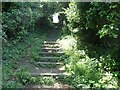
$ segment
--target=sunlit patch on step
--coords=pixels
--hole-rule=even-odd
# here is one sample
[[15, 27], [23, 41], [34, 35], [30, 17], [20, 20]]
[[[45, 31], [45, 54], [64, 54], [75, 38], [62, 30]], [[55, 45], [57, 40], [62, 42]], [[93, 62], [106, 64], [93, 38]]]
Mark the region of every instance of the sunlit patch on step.
[[51, 50], [47, 51], [51, 53], [52, 51]]
[[39, 70], [39, 68], [37, 67], [34, 68], [37, 70]]
[[58, 40], [58, 44], [59, 43], [61, 48], [64, 50], [72, 50], [73, 47], [76, 47], [77, 43], [76, 39], [73, 37], [68, 35], [68, 36], [63, 37], [61, 40]]
[[65, 70], [65, 67], [63, 66], [58, 69], [61, 71]]

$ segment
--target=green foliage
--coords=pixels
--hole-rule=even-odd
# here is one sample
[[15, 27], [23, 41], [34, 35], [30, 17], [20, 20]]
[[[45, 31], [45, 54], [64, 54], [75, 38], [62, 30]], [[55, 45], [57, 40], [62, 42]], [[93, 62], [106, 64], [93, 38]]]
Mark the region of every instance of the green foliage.
[[23, 36], [32, 31], [35, 31], [34, 28], [36, 26], [39, 28], [50, 28], [52, 25], [52, 14], [56, 12], [61, 11], [62, 9], [61, 7], [65, 5], [63, 3], [59, 3], [53, 2], [55, 3], [46, 2], [42, 2], [38, 3], [34, 2], [30, 3], [31, 2], [11, 2], [13, 3], [6, 2], [8, 3], [4, 2], [3, 1], [3, 5], [2, 9], [3, 7], [2, 18], [2, 25], [3, 33], [3, 37], [9, 39], [21, 39], [22, 37]]
[[[42, 40], [43, 37], [38, 35], [41, 35], [37, 33], [37, 35], [35, 32], [31, 34], [28, 34], [28, 36], [23, 38], [25, 39], [20, 42], [18, 41], [13, 40], [15, 41], [11, 42], [13, 41], [9, 42], [8, 41], [5, 43], [3, 43], [3, 47], [2, 56], [3, 59], [2, 64], [2, 70], [3, 68], [2, 77], [3, 77], [2, 80], [2, 84], [3, 88], [16, 88], [20, 87], [20, 88], [29, 83], [29, 80], [30, 76], [28, 72], [28, 69], [24, 69], [24, 68], [21, 70], [18, 69], [20, 68], [19, 65], [22, 59], [27, 56], [24, 55], [28, 55], [30, 57], [28, 52], [27, 52], [31, 46], [32, 46], [32, 47], [36, 45], [38, 49], [39, 46], [39, 50], [41, 45], [40, 42], [41, 44]], [[41, 38], [41, 39], [37, 39], [40, 38]], [[34, 42], [36, 43], [33, 43]]]
[[[68, 80], [69, 84], [79, 88], [80, 86], [87, 87], [98, 87], [102, 88], [107, 87], [116, 87], [120, 82], [120, 75], [119, 70], [120, 62], [119, 64], [120, 42], [119, 43], [120, 35], [120, 24], [119, 20], [120, 16], [120, 3], [113, 3], [109, 2], [105, 3], [89, 2], [90, 3], [78, 2], [70, 2], [69, 7], [64, 9], [67, 21], [65, 23], [65, 27], [63, 27], [63, 33], [71, 33], [72, 37], [68, 36], [64, 38], [63, 42], [61, 41], [62, 48], [67, 51], [67, 56], [61, 56], [66, 59], [65, 63], [66, 71], [71, 75], [65, 80]], [[51, 15], [55, 12], [61, 11], [63, 6], [67, 7], [67, 4], [57, 3], [30, 3], [26, 2], [20, 3], [14, 2], [16, 3], [7, 3], [8, 7], [4, 7], [6, 6], [5, 2], [3, 5], [3, 9], [2, 15], [3, 19], [2, 21], [3, 31], [2, 36], [3, 34], [3, 53], [2, 51], [3, 59], [3, 88], [12, 88], [21, 87], [24, 85], [32, 83], [45, 84], [51, 85], [55, 83], [54, 79], [47, 77], [38, 77], [40, 78], [31, 77], [28, 72], [24, 69], [17, 71], [19, 61], [26, 55], [31, 59], [32, 63], [40, 58], [40, 50], [41, 44], [43, 37], [40, 37], [41, 33], [37, 36], [33, 34], [31, 35], [29, 34], [37, 31], [41, 32], [41, 29], [36, 30], [35, 27], [36, 25], [40, 27], [48, 25], [48, 27], [52, 26]], [[74, 35], [77, 40], [76, 42], [73, 38]], [[90, 43], [83, 44], [87, 41]], [[75, 45], [77, 41], [78, 45]], [[80, 49], [78, 51], [77, 47]], [[26, 50], [27, 47], [27, 52]]]
[[3, 19], [2, 21], [3, 31], [5, 34], [3, 36], [7, 35], [7, 38], [10, 39], [16, 37], [19, 39], [22, 36], [28, 33], [29, 30], [27, 29], [31, 29], [30, 32], [33, 29], [36, 21], [39, 17], [43, 17], [42, 7], [41, 7], [42, 5], [38, 3], [39, 4], [35, 3], [15, 3], [16, 6], [19, 6], [19, 8], [14, 8], [9, 10], [9, 12], [3, 12], [2, 15]]
[[110, 25], [104, 25], [102, 29], [98, 31], [98, 34], [100, 34], [100, 38], [105, 37], [103, 36], [109, 35], [110, 37], [117, 38], [118, 36], [117, 32], [119, 29], [114, 26], [116, 25], [112, 24]]
[[[67, 78], [66, 77], [64, 82], [68, 84], [68, 83], [73, 86], [77, 88], [83, 87], [84, 88], [88, 87], [91, 88], [114, 88], [118, 87], [119, 82], [118, 78], [117, 78], [119, 74], [118, 70], [119, 66], [118, 60], [118, 56], [115, 54], [119, 53], [117, 52], [112, 49], [105, 47], [104, 48], [97, 45], [92, 44], [87, 42], [79, 42], [79, 43], [74, 39], [74, 37], [70, 36], [65, 36], [67, 37], [63, 37], [59, 42], [61, 46], [65, 51], [66, 55], [64, 56], [65, 66], [65, 70], [70, 74]], [[80, 47], [79, 50], [76, 48], [77, 44], [78, 43], [79, 46]], [[69, 48], [70, 45], [71, 49], [66, 49]], [[113, 57], [116, 56], [116, 58]], [[67, 41], [67, 46], [66, 44]], [[65, 46], [67, 47], [64, 47]]]
[[[92, 3], [90, 4], [94, 7], [92, 9], [92, 7], [88, 10], [86, 14], [88, 15], [86, 17], [87, 21], [88, 24], [87, 25], [88, 30], [90, 28], [94, 29], [92, 30], [97, 30], [99, 35], [100, 35], [100, 39], [101, 38], [107, 35], [110, 37], [117, 38], [117, 37], [119, 34], [119, 20], [118, 22], [119, 16], [119, 12], [118, 14], [119, 8], [119, 3]], [[92, 27], [91, 28], [91, 23], [92, 25], [94, 22], [94, 26], [93, 24]], [[96, 18], [96, 21], [94, 21], [94, 18]]]
[[[100, 67], [96, 69], [99, 72], [99, 68], [104, 71], [109, 72], [118, 80], [118, 86], [120, 82], [118, 78], [120, 78], [119, 67], [119, 59], [120, 43], [119, 41], [120, 37], [120, 21], [119, 23], [120, 16], [120, 12], [119, 14], [120, 8], [120, 2], [112, 3], [114, 2], [106, 2], [108, 3], [100, 2], [77, 2], [70, 2], [69, 7], [70, 8], [65, 9], [65, 14], [67, 18], [68, 24], [67, 22], [67, 27], [64, 29], [71, 31], [71, 34], [77, 38], [78, 46], [77, 44], [78, 49], [83, 49], [87, 52], [89, 59], [87, 57], [88, 61], [92, 62], [90, 63], [94, 62], [90, 60], [95, 57], [94, 61], [100, 63], [101, 66]], [[71, 63], [71, 68], [74, 68], [70, 71], [76, 74], [81, 73], [81, 75], [85, 75], [85, 76], [90, 77], [86, 75], [84, 73], [90, 74], [88, 71], [92, 72], [94, 76], [94, 74], [96, 71], [92, 68], [94, 70], [93, 72], [89, 70], [83, 68], [87, 67], [86, 66], [86, 64], [82, 65], [76, 62], [72, 64]], [[78, 56], [74, 56], [74, 53], [70, 55], [72, 55], [73, 61], [80, 60]], [[81, 70], [81, 72], [78, 72], [78, 70]], [[82, 76], [78, 76], [78, 80], [80, 77]], [[98, 82], [93, 81], [96, 83]], [[91, 76], [90, 80], [92, 78]], [[102, 84], [103, 86], [105, 85], [103, 84]], [[89, 65], [88, 63], [87, 65]], [[75, 77], [77, 77], [76, 75]], [[81, 78], [80, 80], [82, 80]], [[99, 80], [98, 78], [97, 80]], [[107, 80], [106, 82], [108, 82]], [[70, 14], [71, 13], [73, 14]], [[101, 71], [100, 72], [101, 74]], [[77, 82], [77, 79], [76, 80]], [[86, 80], [87, 82], [87, 79]]]
[[54, 82], [56, 82], [54, 78], [50, 77], [45, 77], [39, 76], [41, 77], [30, 77], [29, 83], [34, 84], [49, 85], [52, 85], [56, 83]]
[[25, 68], [26, 69], [22, 69], [18, 71], [17, 70], [17, 75], [16, 75], [21, 83], [24, 85], [27, 85], [31, 76], [30, 75], [29, 71], [28, 73], [29, 70]]
[[41, 76], [37, 77], [32, 77], [28, 71], [30, 70], [27, 69], [20, 69], [22, 70], [18, 71], [17, 75], [19, 79], [20, 82], [24, 85], [35, 84], [48, 85], [52, 85], [56, 82], [54, 78], [50, 77]]
[[[67, 55], [70, 57], [66, 59], [67, 63], [66, 64], [66, 71], [70, 73], [70, 75], [68, 79], [67, 79], [70, 84], [78, 88], [81, 87], [89, 87], [94, 88], [92, 87], [96, 88], [94, 87], [101, 88], [109, 88], [109, 86], [116, 87], [117, 83], [116, 80], [110, 72], [109, 75], [110, 73], [110, 77], [107, 73], [106, 75], [107, 71], [106, 73], [102, 68], [102, 64], [104, 63], [101, 63], [98, 59], [94, 58], [90, 58], [85, 52], [84, 50], [71, 50], [73, 51], [68, 51]], [[115, 83], [114, 84], [111, 82], [115, 81]], [[106, 59], [108, 58], [103, 58]]]
[[20, 60], [23, 56], [25, 52], [26, 45], [22, 43], [18, 43], [18, 44], [11, 42], [13, 43], [5, 43], [7, 44], [3, 46], [2, 57], [2, 61], [3, 59], [2, 64], [2, 87], [5, 88], [15, 88], [22, 87], [22, 85], [18, 79], [18, 77], [16, 75], [16, 69], [18, 68], [17, 65]]
[[78, 10], [75, 2], [71, 2], [69, 5], [69, 8], [65, 9], [65, 14], [67, 17], [68, 22], [69, 21], [68, 25], [67, 25], [70, 31], [71, 31], [75, 28], [78, 27], [79, 23], [79, 18], [80, 20], [79, 15], [79, 10]]
[[[39, 60], [40, 58], [40, 54], [43, 41], [45, 38], [44, 34], [43, 36], [38, 36], [40, 35], [36, 36], [36, 34], [32, 34], [31, 38], [29, 40], [31, 44], [30, 48], [28, 49], [28, 53], [27, 53], [29, 57], [31, 62], [34, 62]], [[33, 42], [34, 42], [34, 43], [33, 44]]]
[[[67, 18], [68, 22], [68, 24], [67, 25], [69, 30], [73, 33], [77, 35], [78, 35], [79, 39], [84, 38], [82, 37], [86, 38], [82, 40], [86, 41], [84, 40], [94, 43], [94, 42], [98, 44], [100, 43], [103, 44], [102, 42], [105, 41], [107, 45], [110, 42], [105, 40], [106, 37], [110, 39], [113, 42], [115, 42], [119, 40], [119, 37], [118, 37], [120, 33], [119, 29], [120, 24], [119, 20], [120, 16], [119, 10], [120, 3], [102, 3], [94, 2], [88, 3], [80, 2], [72, 2], [69, 4], [69, 8], [65, 9], [65, 14]], [[104, 39], [99, 39], [102, 38]], [[115, 38], [116, 40], [113, 39]], [[111, 42], [110, 44], [112, 44]], [[75, 30], [75, 33], [74, 32]]]

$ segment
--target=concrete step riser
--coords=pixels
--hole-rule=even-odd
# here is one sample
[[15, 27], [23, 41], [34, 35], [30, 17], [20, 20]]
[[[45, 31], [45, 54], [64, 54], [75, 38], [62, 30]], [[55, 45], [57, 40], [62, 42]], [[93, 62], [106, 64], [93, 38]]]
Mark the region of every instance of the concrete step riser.
[[43, 43], [42, 47], [43, 46], [61, 46], [57, 43], [53, 44], [49, 43], [51, 44], [47, 43]]
[[45, 48], [41, 48], [41, 50], [62, 50], [59, 48], [51, 48], [47, 47]]
[[49, 57], [42, 57], [37, 61], [42, 62], [56, 62], [63, 61], [63, 59], [59, 57], [53, 57], [49, 56], [51, 57], [47, 56]]
[[50, 52], [46, 53], [48, 52], [44, 53], [40, 53], [41, 56], [62, 56], [63, 54], [64, 53], [60, 53], [54, 52], [56, 53], [52, 52], [54, 53], [48, 53]]
[[55, 45], [43, 45], [42, 48], [59, 48], [59, 46]]
[[45, 52], [62, 52], [62, 50], [60, 49], [43, 49], [40, 51]]
[[46, 59], [44, 60], [49, 59], [47, 60], [56, 59], [62, 59], [59, 57], [42, 57], [39, 59]]
[[46, 68], [55, 68], [59, 66], [62, 66], [62, 62], [38, 62], [34, 63], [36, 66]]
[[[72, 88], [71, 89], [69, 88], [37, 88], [33, 87], [35, 88], [31, 87], [27, 87], [29, 88], [25, 88], [22, 90], [77, 90]], [[82, 90], [81, 88], [80, 90]]]
[[45, 62], [59, 62], [64, 60], [61, 59], [48, 59], [50, 60], [46, 59], [42, 59], [38, 61]]
[[58, 44], [60, 43], [54, 42], [45, 42], [42, 44], [48, 44], [53, 45]]
[[49, 76], [54, 78], [58, 77], [59, 78], [63, 78], [67, 76], [68, 75], [66, 75], [62, 73], [50, 73], [52, 74], [46, 73], [31, 73], [31, 76], [34, 77], [45, 76]]
[[38, 67], [47, 68], [55, 68], [59, 66], [63, 66], [59, 64], [60, 65], [56, 64], [57, 65], [53, 64], [48, 64], [50, 65], [46, 64], [42, 64], [38, 63], [40, 64], [34, 64]]
[[[82, 89], [82, 87], [78, 88], [73, 87], [68, 85], [58, 84], [58, 83], [55, 85], [50, 85], [52, 86], [46, 85], [41, 86], [43, 85], [33, 85], [35, 84], [27, 85], [23, 88], [25, 89], [23, 90], [84, 90], [84, 89], [85, 88]], [[91, 89], [87, 89], [87, 87], [85, 90], [89, 90]]]

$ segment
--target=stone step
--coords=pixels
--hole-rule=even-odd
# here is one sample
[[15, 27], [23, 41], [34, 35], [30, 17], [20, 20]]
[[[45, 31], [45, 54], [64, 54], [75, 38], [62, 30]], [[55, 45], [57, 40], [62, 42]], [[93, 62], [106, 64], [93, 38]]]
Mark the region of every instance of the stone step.
[[[75, 90], [77, 89], [69, 85], [63, 85], [58, 83], [54, 83], [56, 84], [50, 86], [44, 85], [28, 85], [24, 87], [24, 90]], [[80, 90], [81, 90], [81, 89], [80, 88]]]
[[40, 59], [61, 59], [61, 57], [40, 57]]
[[65, 67], [63, 66], [59, 66], [55, 68], [48, 68], [38, 67], [34, 65], [33, 66], [33, 67], [30, 71], [30, 73], [63, 73], [65, 71]]
[[38, 61], [42, 61], [43, 63], [43, 61], [48, 62], [55, 62], [62, 61], [62, 58], [60, 57], [53, 57], [47, 56], [49, 57], [40, 57], [40, 60]]
[[61, 50], [61, 48], [53, 48], [48, 47], [44, 48], [40, 48], [43, 50], [45, 49], [46, 50]]
[[43, 44], [44, 45], [41, 47], [46, 48], [48, 47], [49, 48], [59, 48], [61, 46], [58, 44]]
[[54, 41], [45, 41], [42, 43], [47, 44], [60, 44], [58, 42]]
[[64, 52], [41, 52], [40, 55], [45, 56], [60, 56], [64, 54]]
[[55, 52], [62, 51], [61, 48], [41, 48], [42, 51], [47, 52]]
[[65, 73], [31, 73], [31, 76], [35, 77], [40, 76], [51, 76], [55, 77], [60, 76], [60, 77], [64, 76], [68, 76], [70, 74], [63, 72]]
[[51, 64], [52, 64], [55, 65], [53, 64], [57, 65], [61, 65], [63, 63], [61, 62], [37, 62], [37, 64], [48, 64], [46, 65]]
[[59, 62], [64, 60], [61, 59], [42, 59], [38, 61], [45, 62]]
[[55, 68], [59, 66], [62, 66], [64, 64], [61, 62], [37, 62], [33, 64], [39, 67], [48, 68]]

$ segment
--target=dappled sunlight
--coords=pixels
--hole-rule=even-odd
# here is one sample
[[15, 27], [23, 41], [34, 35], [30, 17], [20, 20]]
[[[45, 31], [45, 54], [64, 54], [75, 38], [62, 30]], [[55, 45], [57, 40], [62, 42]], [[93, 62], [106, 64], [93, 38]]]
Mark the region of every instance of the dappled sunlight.
[[58, 69], [61, 71], [65, 70], [65, 67], [63, 66]]
[[71, 36], [66, 36], [64, 37], [60, 40], [57, 41], [60, 45], [63, 50], [72, 50], [74, 46], [75, 47], [76, 47], [77, 41]]

